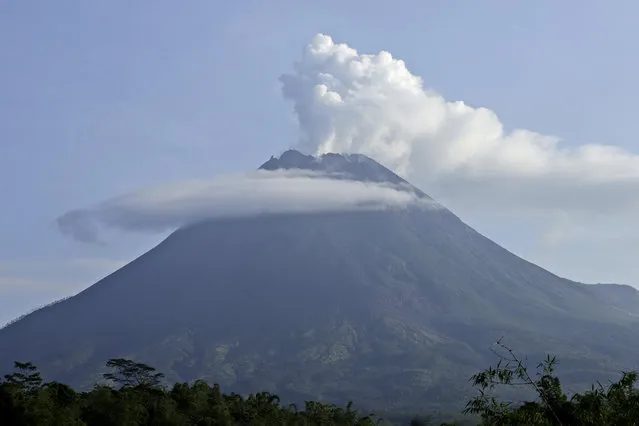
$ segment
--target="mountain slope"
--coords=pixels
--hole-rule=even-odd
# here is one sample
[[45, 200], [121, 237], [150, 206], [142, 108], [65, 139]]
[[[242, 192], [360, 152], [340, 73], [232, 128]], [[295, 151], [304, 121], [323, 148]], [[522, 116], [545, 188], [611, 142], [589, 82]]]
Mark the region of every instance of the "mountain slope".
[[[494, 361], [487, 346], [502, 335], [518, 349], [535, 358], [547, 350], [560, 355], [569, 384], [576, 386], [613, 376], [620, 369], [634, 368], [639, 334], [635, 328], [637, 311], [603, 286], [589, 286], [563, 279], [518, 257], [473, 230], [448, 210], [405, 210], [263, 216], [209, 221], [180, 229], [149, 252], [74, 297], [35, 312], [0, 331], [0, 366], [8, 366], [13, 360], [34, 361], [48, 377], [65, 380], [79, 386], [90, 386], [108, 357], [130, 357], [155, 366], [171, 380], [207, 379], [239, 391], [275, 390], [286, 398], [352, 399], [376, 407], [405, 407], [459, 403], [468, 375]], [[338, 177], [409, 185], [404, 180], [367, 157], [331, 155], [315, 158], [290, 151], [263, 164], [263, 169], [299, 168], [338, 173]]]

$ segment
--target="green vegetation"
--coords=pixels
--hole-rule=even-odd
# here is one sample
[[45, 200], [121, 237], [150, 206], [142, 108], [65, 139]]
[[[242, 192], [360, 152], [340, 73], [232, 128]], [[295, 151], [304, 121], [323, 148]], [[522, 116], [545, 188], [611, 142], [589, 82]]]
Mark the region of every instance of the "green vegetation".
[[371, 417], [361, 416], [349, 405], [343, 408], [308, 400], [304, 410], [298, 411], [295, 406], [282, 407], [277, 396], [266, 392], [250, 395], [246, 398], [236, 394], [223, 395], [218, 385], [211, 386], [200, 380], [192, 384], [178, 383], [169, 389], [161, 385], [163, 375], [147, 365], [124, 359], [112, 359], [107, 364], [114, 372], [103, 375], [108, 384], [97, 385], [89, 392], [77, 393], [67, 385], [55, 382], [44, 383], [36, 367], [29, 363], [15, 363], [16, 372], [6, 375], [0, 385], [0, 416], [3, 425], [22, 426], [58, 425], [63, 426], [86, 425], [115, 426], [138, 425], [300, 425], [333, 425], [366, 426], [376, 424]]
[[[218, 384], [211, 386], [200, 380], [192, 384], [178, 383], [169, 388], [163, 385], [164, 375], [144, 364], [125, 359], [111, 359], [106, 364], [112, 371], [103, 375], [104, 383], [98, 384], [89, 392], [77, 392], [67, 385], [56, 382], [45, 383], [34, 364], [15, 362], [15, 373], [7, 374], [0, 382], [0, 417], [4, 424], [17, 426], [64, 425], [168, 425], [294, 425], [298, 426], [327, 425], [371, 426], [393, 423], [415, 426], [435, 424], [433, 416], [408, 418], [404, 415], [389, 416], [386, 420], [372, 414], [363, 416], [353, 409], [351, 402], [344, 407], [321, 402], [307, 401], [303, 410], [298, 410], [295, 405], [282, 405], [278, 396], [267, 392], [251, 394], [247, 398], [235, 393], [223, 394]], [[585, 392], [567, 397], [555, 372], [557, 360], [550, 356], [538, 365], [538, 372], [532, 377], [525, 360], [520, 358], [500, 340], [497, 344], [498, 364], [474, 375], [471, 380], [478, 394], [467, 403], [464, 413], [471, 419], [476, 416], [481, 425], [594, 425], [634, 425], [639, 423], [639, 390], [634, 388], [639, 376], [634, 372], [623, 372], [620, 380], [607, 386], [598, 383]], [[511, 387], [523, 386], [536, 394], [534, 400], [520, 403], [506, 402], [496, 396], [500, 386]]]
[[[500, 351], [495, 351], [499, 358], [498, 366], [489, 368], [473, 376], [471, 380], [478, 391], [478, 395], [467, 403], [465, 413], [481, 415], [483, 425], [579, 425], [590, 426], [635, 425], [639, 424], [639, 391], [635, 386], [639, 377], [636, 372], [623, 372], [620, 380], [605, 386], [599, 383], [586, 392], [574, 394], [570, 397], [565, 393], [559, 380], [555, 373], [557, 359], [548, 355], [537, 367], [538, 371], [534, 377], [530, 374], [526, 360], [519, 357], [509, 347], [498, 341], [497, 346]], [[502, 401], [494, 395], [498, 386], [522, 386], [534, 392], [536, 400], [519, 403]]]

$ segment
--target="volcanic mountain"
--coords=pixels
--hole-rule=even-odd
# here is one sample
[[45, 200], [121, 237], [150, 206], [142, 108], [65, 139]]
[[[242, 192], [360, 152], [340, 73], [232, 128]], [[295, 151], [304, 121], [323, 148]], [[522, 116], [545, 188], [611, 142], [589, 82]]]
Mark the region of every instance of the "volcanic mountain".
[[[124, 357], [147, 363], [166, 374], [168, 381], [189, 381], [200, 378], [221, 384], [227, 391], [250, 392], [270, 390], [290, 399], [352, 400], [375, 408], [407, 408], [464, 403], [468, 376], [495, 361], [489, 345], [503, 335], [509, 344], [535, 361], [548, 351], [560, 357], [564, 379], [575, 391], [597, 379], [616, 378], [619, 370], [638, 366], [634, 355], [639, 347], [637, 291], [627, 286], [587, 285], [564, 279], [522, 259], [473, 230], [447, 209], [408, 208], [385, 210], [266, 215], [208, 220], [179, 229], [152, 250], [75, 296], [34, 312], [0, 330], [0, 368], [9, 369], [14, 360], [35, 362], [46, 378], [64, 381], [79, 387], [88, 387], [98, 379], [107, 358]], [[326, 172], [337, 178], [394, 184], [428, 199], [427, 195], [367, 156], [328, 154], [316, 157], [289, 150], [261, 166], [265, 170], [302, 169]]]

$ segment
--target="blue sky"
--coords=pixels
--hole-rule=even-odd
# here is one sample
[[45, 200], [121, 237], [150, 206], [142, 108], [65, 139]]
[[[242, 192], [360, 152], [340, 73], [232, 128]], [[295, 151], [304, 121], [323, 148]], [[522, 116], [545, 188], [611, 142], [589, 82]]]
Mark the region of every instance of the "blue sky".
[[[271, 156], [295, 144], [299, 134], [291, 103], [283, 98], [278, 77], [287, 72], [316, 33], [324, 33], [363, 52], [388, 51], [445, 98], [492, 109], [507, 129], [523, 128], [561, 137], [569, 147], [592, 142], [612, 144], [638, 154], [636, 135], [636, 101], [639, 97], [639, 60], [636, 55], [638, 4], [634, 2], [556, 1], [517, 2], [497, 1], [405, 1], [401, 2], [355, 1], [296, 2], [292, 1], [193, 2], [79, 2], [61, 1], [4, 2], [0, 7], [0, 196], [0, 323], [44, 303], [79, 291], [156, 244], [165, 234], [122, 234], [102, 246], [81, 244], [60, 235], [54, 220], [68, 210], [94, 204], [137, 188], [188, 178], [208, 178], [223, 173], [252, 170]], [[584, 238], [549, 245], [540, 236], [549, 226], [568, 227], [572, 217], [559, 214], [551, 223], [529, 222], [521, 215], [494, 212], [451, 199], [453, 210], [469, 223], [513, 251], [560, 274], [591, 282], [602, 281], [639, 284], [637, 237], [619, 231], [635, 224], [628, 218], [584, 244]], [[596, 215], [583, 222], [597, 225]]]

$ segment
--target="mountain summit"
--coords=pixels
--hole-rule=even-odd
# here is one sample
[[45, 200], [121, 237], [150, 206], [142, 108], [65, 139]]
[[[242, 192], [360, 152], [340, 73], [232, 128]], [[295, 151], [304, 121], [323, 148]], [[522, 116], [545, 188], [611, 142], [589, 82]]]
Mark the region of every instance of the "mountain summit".
[[295, 150], [287, 150], [279, 157], [272, 157], [258, 169], [271, 171], [280, 170], [304, 170], [316, 172], [335, 179], [343, 179], [384, 184], [388, 184], [402, 190], [409, 191], [421, 199], [426, 199], [432, 201], [431, 197], [390, 170], [364, 154], [341, 154], [329, 153], [317, 156], [307, 155]]
[[282, 169], [287, 170], [296, 169], [309, 170], [340, 175], [347, 179], [374, 182], [384, 182], [394, 184], [408, 184], [408, 182], [372, 159], [362, 154], [338, 154], [330, 153], [317, 156], [305, 155], [295, 150], [287, 150], [279, 158], [273, 157], [259, 168], [262, 170], [277, 170]]
[[[165, 373], [169, 381], [205, 379], [237, 392], [273, 391], [288, 399], [350, 400], [376, 408], [410, 408], [459, 404], [469, 375], [494, 361], [488, 346], [502, 335], [513, 346], [536, 360], [548, 351], [560, 356], [566, 384], [575, 387], [610, 378], [620, 369], [635, 369], [639, 335], [636, 327], [639, 311], [616, 286], [590, 286], [564, 279], [522, 259], [478, 233], [447, 209], [407, 209], [270, 215], [212, 220], [179, 229], [152, 250], [75, 296], [39, 310], [0, 330], [0, 368], [9, 369], [14, 360], [34, 362], [46, 377], [85, 387], [95, 382], [106, 359], [122, 357], [144, 362]], [[300, 169], [327, 172], [343, 178], [408, 185], [403, 179], [366, 156], [327, 154], [316, 158], [291, 150], [262, 164], [261, 170]]]

